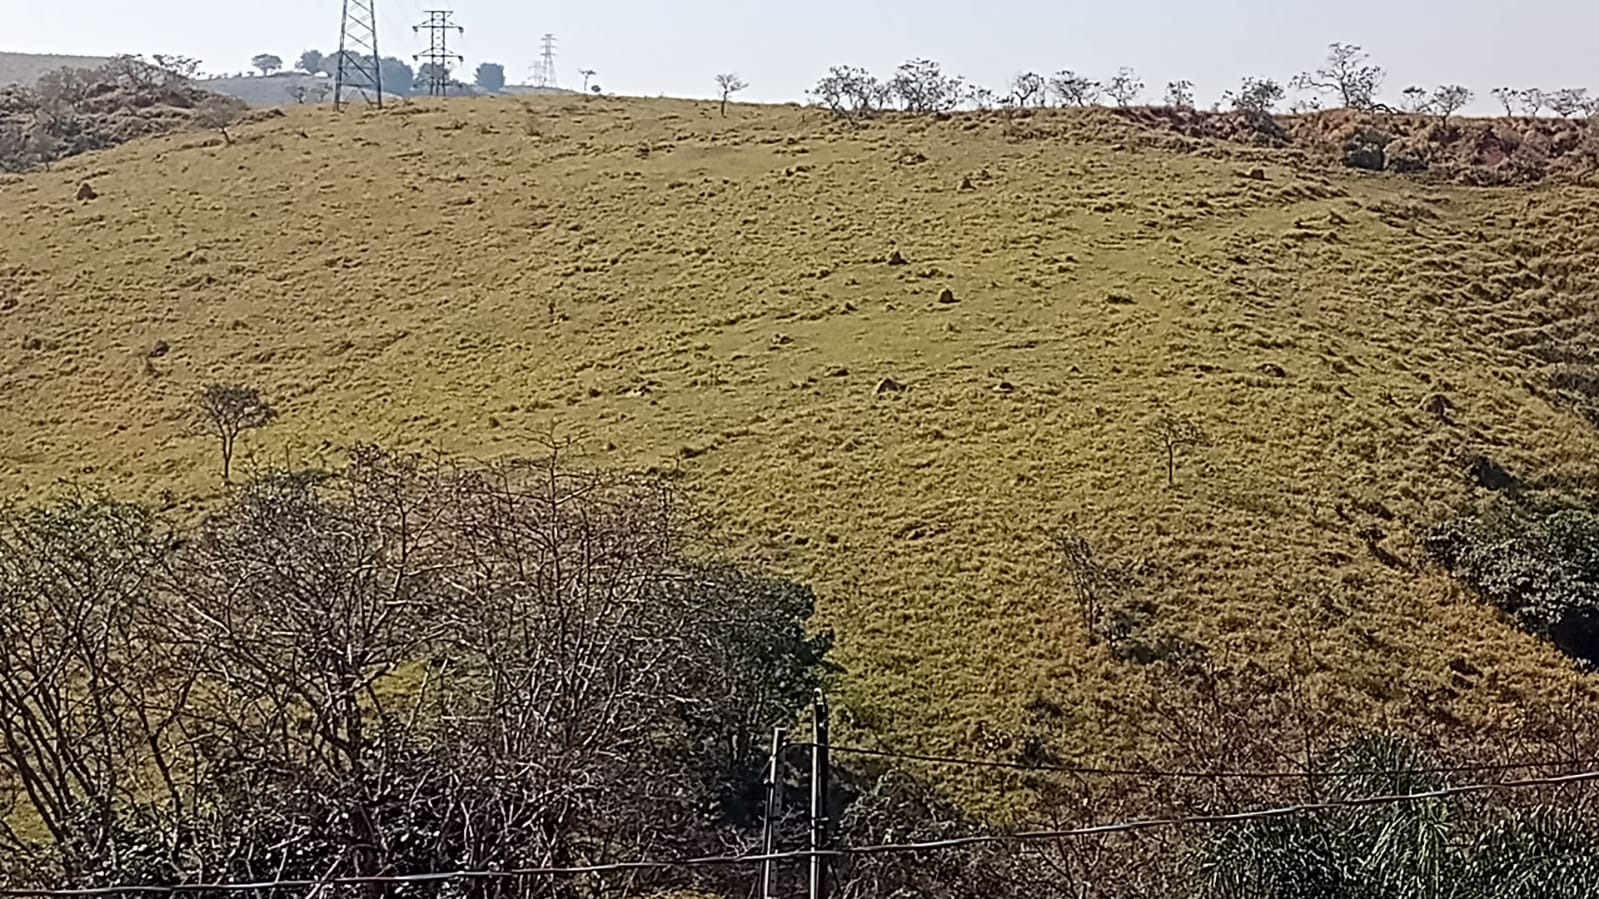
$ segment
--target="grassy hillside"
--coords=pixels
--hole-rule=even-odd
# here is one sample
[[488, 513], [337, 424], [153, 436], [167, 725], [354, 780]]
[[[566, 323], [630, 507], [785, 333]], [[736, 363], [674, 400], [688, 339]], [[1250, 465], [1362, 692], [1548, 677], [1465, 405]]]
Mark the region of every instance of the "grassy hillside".
[[[280, 423], [246, 439], [260, 461], [313, 462], [358, 439], [486, 456], [529, 451], [553, 431], [593, 461], [669, 469], [755, 560], [811, 581], [839, 641], [841, 738], [908, 749], [1014, 757], [1027, 734], [1041, 734], [1060, 757], [1105, 760], [1171, 754], [1165, 724], [1147, 714], [1164, 689], [1159, 675], [1090, 644], [1060, 570], [1053, 537], [1063, 526], [1084, 533], [1100, 555], [1138, 565], [1162, 626], [1206, 646], [1215, 663], [1298, 673], [1308, 704], [1332, 722], [1402, 723], [1449, 742], [1507, 741], [1532, 721], [1591, 704], [1592, 679], [1464, 593], [1421, 555], [1413, 535], [1477, 497], [1467, 468], [1481, 454], [1542, 485], [1580, 493], [1596, 486], [1594, 427], [1543, 389], [1540, 367], [1587, 346], [1581, 315], [1599, 192], [1585, 187], [1464, 190], [1316, 166], [1296, 151], [1249, 149], [1139, 129], [1102, 110], [1042, 113], [1008, 123], [997, 113], [846, 128], [811, 110], [657, 101], [498, 98], [347, 113], [307, 107], [238, 129], [231, 147], [199, 133], [143, 141], [0, 183], [0, 490], [39, 498], [65, 477], [194, 503], [217, 491], [216, 448], [186, 424], [192, 393], [213, 379], [259, 385], [283, 411]], [[1144, 427], [1164, 407], [1200, 422], [1212, 444], [1180, 453], [1173, 487]], [[73, 199], [86, 180], [100, 198]]]

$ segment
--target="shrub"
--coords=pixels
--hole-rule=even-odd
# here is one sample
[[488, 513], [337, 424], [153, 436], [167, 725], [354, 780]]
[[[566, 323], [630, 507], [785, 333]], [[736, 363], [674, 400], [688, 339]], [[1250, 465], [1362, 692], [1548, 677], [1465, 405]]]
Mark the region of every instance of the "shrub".
[[913, 113], [937, 113], [954, 110], [968, 93], [963, 78], [943, 74], [939, 64], [930, 60], [918, 58], [902, 64], [887, 87], [900, 102], [903, 110]]
[[1057, 73], [1049, 79], [1049, 89], [1064, 105], [1087, 106], [1094, 104], [1098, 100], [1101, 87], [1098, 83], [1081, 76], [1070, 70], [1064, 70]]
[[[1323, 814], [1261, 819], [1219, 829], [1193, 861], [1199, 895], [1208, 899], [1411, 899], [1418, 896], [1433, 899], [1572, 899], [1590, 894], [1599, 864], [1591, 848], [1599, 834], [1589, 816], [1572, 810], [1548, 808], [1512, 809], [1490, 807], [1459, 811], [1435, 799], [1345, 809]], [[1433, 775], [1411, 773], [1432, 763], [1406, 741], [1384, 736], [1358, 738], [1321, 761], [1330, 768], [1329, 799], [1423, 793], [1445, 785]], [[1347, 771], [1382, 771], [1388, 774], [1340, 774]]]
[[1137, 99], [1145, 87], [1144, 83], [1131, 68], [1124, 67], [1119, 69], [1109, 82], [1105, 86], [1105, 92], [1120, 106], [1129, 106]]
[[836, 116], [854, 121], [872, 116], [883, 109], [890, 95], [890, 89], [864, 68], [845, 66], [835, 66], [809, 93], [819, 102], [831, 110]]
[[1548, 510], [1529, 508], [1507, 501], [1497, 501], [1480, 513], [1430, 530], [1423, 541], [1430, 553], [1484, 598], [1516, 619], [1526, 629], [1545, 637], [1567, 653], [1590, 663], [1599, 663], [1599, 514], [1583, 509], [1559, 508]]
[[1237, 92], [1229, 91], [1222, 97], [1234, 110], [1257, 115], [1268, 115], [1285, 96], [1285, 91], [1281, 85], [1270, 79], [1257, 79], [1246, 76]]

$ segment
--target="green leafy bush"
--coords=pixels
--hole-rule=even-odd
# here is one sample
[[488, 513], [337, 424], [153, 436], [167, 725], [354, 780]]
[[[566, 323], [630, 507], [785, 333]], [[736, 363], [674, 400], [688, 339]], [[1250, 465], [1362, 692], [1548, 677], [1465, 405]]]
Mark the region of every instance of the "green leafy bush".
[[1424, 540], [1430, 553], [1485, 598], [1533, 632], [1549, 638], [1568, 653], [1591, 663], [1599, 663], [1599, 515], [1587, 510], [1564, 508], [1547, 511], [1499, 502], [1482, 513], [1434, 529]]

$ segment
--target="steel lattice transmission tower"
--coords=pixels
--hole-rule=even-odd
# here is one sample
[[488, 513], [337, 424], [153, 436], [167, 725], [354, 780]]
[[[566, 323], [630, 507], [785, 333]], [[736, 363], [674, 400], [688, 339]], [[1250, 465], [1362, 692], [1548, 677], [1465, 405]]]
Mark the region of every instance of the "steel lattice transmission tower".
[[334, 104], [336, 110], [343, 107], [345, 90], [358, 90], [367, 101], [381, 108], [383, 96], [380, 59], [378, 48], [375, 8], [376, 0], [344, 0], [335, 77]]
[[464, 62], [464, 57], [450, 52], [447, 45], [448, 34], [452, 31], [464, 34], [464, 28], [451, 22], [452, 10], [426, 10], [427, 21], [412, 28], [415, 33], [425, 30], [429, 33], [429, 50], [416, 54], [414, 58], [422, 63], [422, 72], [426, 74], [429, 94], [433, 96], [446, 96], [450, 78], [450, 62]]
[[555, 52], [556, 38], [552, 33], [545, 33], [541, 39], [541, 56], [539, 62], [535, 65], [534, 82], [535, 86], [540, 87], [553, 88], [558, 86], [555, 62]]

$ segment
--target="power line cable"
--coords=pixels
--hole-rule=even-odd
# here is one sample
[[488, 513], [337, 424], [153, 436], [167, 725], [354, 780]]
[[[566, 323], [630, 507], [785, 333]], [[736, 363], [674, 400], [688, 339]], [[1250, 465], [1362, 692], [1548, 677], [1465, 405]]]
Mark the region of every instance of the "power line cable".
[[[999, 761], [834, 745], [829, 748], [834, 753], [965, 767], [1108, 776], [1143, 777], [1154, 779], [1300, 779], [1309, 777], [1366, 776], [1387, 776], [1405, 774], [1483, 773], [1567, 766], [1599, 764], [1599, 757], [1518, 761], [1503, 763], [1474, 763], [1457, 765], [1404, 768], [1309, 771], [1257, 770], [1211, 770], [1104, 767]], [[788, 749], [808, 747], [809, 743], [790, 743]]]
[[1599, 769], [1568, 775], [1468, 784], [1414, 793], [1356, 797], [1237, 812], [1137, 819], [1076, 828], [973, 835], [932, 841], [876, 844], [818, 850], [802, 850], [735, 856], [712, 856], [674, 860], [644, 860], [584, 866], [522, 868], [499, 870], [463, 870], [405, 875], [381, 875], [239, 883], [205, 883], [166, 885], [129, 885], [73, 889], [0, 888], [0, 897], [92, 897], [131, 894], [162, 894], [208, 892], [231, 892], [390, 883], [423, 883], [453, 880], [492, 880], [543, 875], [560, 876], [750, 864], [772, 861], [946, 850], [993, 843], [1024, 842], [1115, 834], [1161, 828], [1244, 822], [1343, 809], [1439, 800], [1501, 790], [1563, 786], [1599, 780]]

